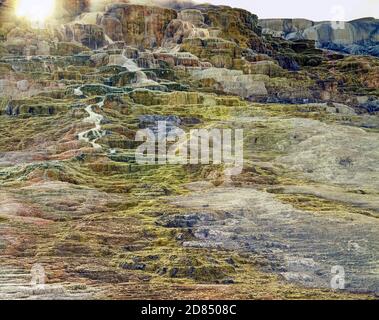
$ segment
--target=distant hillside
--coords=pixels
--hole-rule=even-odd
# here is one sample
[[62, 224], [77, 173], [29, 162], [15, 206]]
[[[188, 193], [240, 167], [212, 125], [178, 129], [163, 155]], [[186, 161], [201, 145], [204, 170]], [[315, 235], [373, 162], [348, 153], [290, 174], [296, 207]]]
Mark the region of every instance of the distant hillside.
[[379, 56], [379, 20], [374, 18], [364, 18], [347, 22], [315, 22], [304, 19], [261, 19], [259, 23], [263, 29], [263, 34], [270, 34], [277, 37], [282, 37], [288, 40], [315, 40], [318, 47], [324, 48], [351, 54], [363, 54]]

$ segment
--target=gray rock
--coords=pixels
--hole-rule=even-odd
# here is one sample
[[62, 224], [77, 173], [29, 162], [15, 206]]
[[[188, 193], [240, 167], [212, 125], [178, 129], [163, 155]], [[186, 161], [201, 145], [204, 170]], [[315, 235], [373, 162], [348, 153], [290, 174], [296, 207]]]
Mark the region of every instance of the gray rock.
[[17, 85], [18, 90], [23, 91], [23, 92], [28, 91], [29, 87], [29, 81], [27, 80], [20, 80], [22, 81], [18, 81], [16, 85]]
[[303, 40], [301, 39], [315, 40], [319, 47], [332, 50], [339, 51], [351, 54], [367, 54], [375, 56], [379, 56], [379, 52], [378, 48], [379, 44], [378, 34], [379, 26], [379, 20], [372, 18], [364, 18], [346, 22], [315, 22], [303, 19], [263, 19], [259, 22], [263, 29], [264, 33], [273, 35], [278, 37], [282, 37], [288, 40]]
[[[333, 275], [330, 269], [335, 266], [341, 266], [345, 268], [347, 289], [351, 291], [361, 290], [372, 293], [376, 292], [379, 284], [379, 274], [375, 267], [379, 260], [379, 249], [378, 245], [379, 229], [376, 219], [362, 215], [355, 215], [351, 218], [331, 214], [310, 212], [295, 209], [290, 205], [284, 204], [268, 193], [250, 188], [237, 188], [217, 187], [206, 192], [202, 191], [188, 195], [174, 198], [172, 203], [186, 210], [199, 213], [187, 216], [200, 222], [192, 225], [193, 233], [197, 239], [183, 243], [184, 247], [211, 248], [220, 248], [255, 253], [266, 258], [268, 262], [267, 269], [281, 274], [286, 280], [308, 286], [329, 288]], [[213, 219], [201, 219], [205, 213]]]

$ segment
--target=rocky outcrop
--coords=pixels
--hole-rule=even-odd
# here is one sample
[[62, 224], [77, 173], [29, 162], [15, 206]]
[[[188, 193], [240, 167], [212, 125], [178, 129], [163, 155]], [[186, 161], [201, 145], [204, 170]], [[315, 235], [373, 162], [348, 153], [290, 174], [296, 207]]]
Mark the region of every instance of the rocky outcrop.
[[262, 28], [263, 34], [270, 34], [279, 37], [287, 35], [293, 33], [300, 32], [315, 25], [316, 23], [312, 21], [305, 19], [260, 19], [259, 24]]
[[149, 90], [140, 89], [133, 91], [130, 96], [136, 104], [147, 105], [195, 105], [203, 103], [204, 99], [204, 96], [196, 92], [185, 92], [163, 93], [155, 93]]
[[105, 41], [105, 37], [104, 33], [103, 28], [94, 24], [86, 24], [74, 22], [64, 26], [64, 34], [66, 41], [78, 42], [90, 48], [95, 50], [104, 46], [106, 42]]
[[234, 94], [244, 98], [248, 98], [254, 96], [266, 96], [268, 93], [263, 80], [257, 80], [253, 75], [246, 75], [241, 71], [235, 70], [231, 70], [219, 68], [212, 68], [204, 70], [194, 70], [191, 72], [193, 78], [202, 82], [204, 86], [212, 87], [218, 91], [222, 91], [229, 94]]
[[245, 10], [241, 9], [232, 8], [225, 6], [215, 7], [205, 5], [195, 7], [203, 12], [206, 24], [213, 28], [219, 29], [221, 32], [219, 36], [227, 40], [233, 41], [243, 48], [250, 48], [259, 51], [265, 51], [265, 47], [259, 36], [261, 33], [261, 29], [258, 24], [258, 17], [255, 15]]
[[183, 51], [187, 51], [190, 52], [198, 57], [202, 60], [210, 62], [213, 66], [221, 68], [232, 68], [234, 63], [234, 59], [240, 59], [242, 56], [242, 50], [234, 42], [225, 40], [221, 38], [209, 38], [205, 39], [199, 38], [192, 38], [190, 39], [185, 39], [181, 47]]
[[170, 22], [165, 31], [162, 46], [165, 47], [174, 47], [178, 45], [182, 44], [185, 39], [202, 38], [210, 38], [210, 31], [205, 28], [201, 28], [197, 27], [193, 24], [191, 22], [177, 19]]
[[[161, 46], [164, 35], [164, 32], [171, 21], [177, 17], [177, 14], [175, 10], [157, 7], [137, 5], [121, 4], [114, 4], [109, 6], [104, 15], [103, 24], [105, 32], [112, 40], [116, 41], [120, 40], [121, 35], [120, 30], [120, 25], [121, 23], [122, 35], [122, 40], [129, 44], [142, 48], [152, 48]], [[114, 27], [118, 28], [116, 34], [113, 29]]]
[[32, 56], [33, 55], [50, 55], [51, 40], [53, 39], [53, 33], [37, 34], [39, 33], [34, 30], [19, 26], [11, 29], [6, 34], [4, 45], [7, 51], [12, 54]]
[[78, 44], [70, 42], [59, 42], [56, 46], [56, 47], [52, 49], [52, 54], [62, 56], [69, 56], [81, 53], [82, 52], [88, 50], [88, 48], [80, 44]]
[[266, 60], [264, 61], [260, 61], [248, 63], [246, 63], [242, 66], [242, 70], [243, 70], [245, 74], [260, 74], [267, 75], [270, 77], [279, 77], [284, 76], [285, 72], [278, 64], [273, 61]]
[[138, 104], [148, 106], [154, 106], [163, 105], [169, 107], [179, 106], [184, 105], [188, 106], [193, 105], [203, 105], [203, 107], [222, 106], [241, 106], [246, 104], [239, 99], [234, 97], [229, 96], [225, 96], [221, 97], [215, 95], [209, 94], [205, 94], [197, 92], [172, 92], [168, 93], [160, 92], [154, 92], [150, 90], [142, 89], [136, 89], [129, 94], [133, 101]]
[[104, 29], [107, 36], [113, 41], [124, 41], [123, 28], [121, 21], [118, 19], [114, 17], [108, 15], [104, 15], [106, 16], [103, 16], [100, 23]]
[[198, 27], [204, 27], [205, 25], [205, 18], [201, 11], [200, 10], [192, 9], [187, 9], [183, 10], [178, 13], [178, 19], [184, 21], [189, 22], [195, 26]]
[[181, 66], [188, 67], [202, 67], [203, 63], [200, 61], [198, 57], [188, 52], [174, 52], [176, 53], [168, 52], [161, 52], [153, 54], [156, 60], [165, 62], [169, 67]]
[[329, 49], [351, 54], [367, 54], [375, 56], [379, 56], [379, 20], [372, 18], [365, 18], [346, 22], [315, 22], [303, 19], [264, 19], [259, 22], [263, 29], [263, 33], [272, 35], [276, 37], [282, 37], [288, 40], [312, 40], [316, 41], [317, 46], [321, 48]]

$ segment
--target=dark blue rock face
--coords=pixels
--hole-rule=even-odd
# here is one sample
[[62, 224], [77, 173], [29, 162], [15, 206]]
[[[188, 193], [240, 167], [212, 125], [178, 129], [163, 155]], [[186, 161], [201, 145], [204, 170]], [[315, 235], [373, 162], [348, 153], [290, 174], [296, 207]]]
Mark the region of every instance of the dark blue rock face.
[[372, 100], [360, 105], [359, 106], [360, 109], [371, 114], [374, 113], [379, 112], [379, 100]]

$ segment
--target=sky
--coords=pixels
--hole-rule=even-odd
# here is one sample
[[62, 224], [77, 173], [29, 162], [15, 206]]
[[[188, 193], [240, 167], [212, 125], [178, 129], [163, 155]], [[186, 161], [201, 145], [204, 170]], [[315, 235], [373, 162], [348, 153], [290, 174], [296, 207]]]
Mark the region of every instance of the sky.
[[218, 5], [228, 5], [232, 7], [237, 7], [245, 9], [253, 13], [257, 14], [259, 18], [306, 18], [315, 21], [329, 20], [334, 21], [347, 20], [351, 20], [364, 17], [372, 17], [379, 18], [379, 0], [204, 0], [206, 1], [197, 0], [197, 2], [206, 2]]

